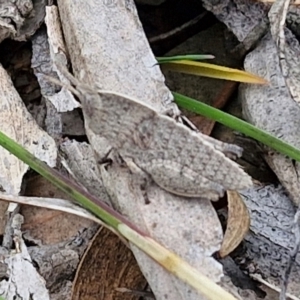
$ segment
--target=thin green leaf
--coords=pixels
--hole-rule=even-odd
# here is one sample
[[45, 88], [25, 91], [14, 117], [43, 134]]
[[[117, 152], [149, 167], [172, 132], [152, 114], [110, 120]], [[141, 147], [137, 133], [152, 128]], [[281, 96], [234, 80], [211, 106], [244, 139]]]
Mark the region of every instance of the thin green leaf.
[[283, 154], [288, 156], [293, 159], [300, 161], [300, 150], [292, 146], [264, 131], [242, 120], [224, 112], [196, 100], [180, 94], [173, 92], [174, 98], [176, 103], [181, 107], [188, 110], [202, 115], [220, 123], [230, 128], [240, 132], [262, 143]]
[[189, 54], [191, 55], [183, 55], [164, 57], [156, 57], [157, 60], [159, 64], [166, 63], [174, 61], [183, 60], [188, 60], [193, 61], [209, 59], [212, 59], [216, 58], [212, 55], [200, 55], [194, 54], [196, 55]]
[[200, 62], [185, 60], [176, 61], [165, 63], [162, 66], [163, 69], [189, 74], [213, 78], [222, 79], [233, 81], [248, 83], [264, 84], [269, 83], [265, 79], [245, 71], [240, 70], [212, 64]]

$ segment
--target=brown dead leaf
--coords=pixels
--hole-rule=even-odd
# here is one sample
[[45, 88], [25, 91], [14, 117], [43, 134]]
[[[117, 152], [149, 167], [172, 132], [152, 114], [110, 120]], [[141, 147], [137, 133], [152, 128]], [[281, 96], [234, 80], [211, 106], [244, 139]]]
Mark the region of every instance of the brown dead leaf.
[[[128, 290], [135, 291], [143, 291], [147, 284], [145, 279], [140, 270], [132, 253], [117, 236], [105, 228], [100, 228], [85, 253], [78, 268], [73, 285], [72, 296], [71, 300], [109, 300], [115, 299], [130, 300], [139, 299], [141, 294], [129, 293]], [[123, 290], [128, 292], [121, 292]]]
[[[71, 237], [77, 234], [80, 229], [84, 227], [88, 227], [94, 224], [92, 221], [70, 214], [44, 208], [28, 206], [22, 206], [22, 214], [24, 217], [25, 221], [22, 227], [23, 230], [27, 230], [32, 238], [41, 240], [43, 244], [52, 244], [67, 240]], [[70, 200], [66, 195], [55, 187], [41, 176], [35, 176], [28, 180], [25, 195], [27, 196], [59, 198]]]
[[[237, 83], [235, 82], [227, 81], [229, 82], [224, 82], [224, 84], [222, 88], [212, 101], [210, 105], [216, 108], [220, 109], [224, 107], [236, 89], [237, 87]], [[194, 114], [190, 112], [187, 112], [187, 115], [192, 123], [200, 130], [203, 134], [210, 135], [214, 127], [215, 123], [216, 122], [212, 120], [197, 114]]]
[[248, 231], [250, 226], [250, 217], [247, 208], [240, 195], [237, 191], [227, 191], [228, 205], [228, 214], [227, 227], [222, 244], [221, 248], [219, 252], [220, 257], [225, 257], [235, 249], [241, 242]]

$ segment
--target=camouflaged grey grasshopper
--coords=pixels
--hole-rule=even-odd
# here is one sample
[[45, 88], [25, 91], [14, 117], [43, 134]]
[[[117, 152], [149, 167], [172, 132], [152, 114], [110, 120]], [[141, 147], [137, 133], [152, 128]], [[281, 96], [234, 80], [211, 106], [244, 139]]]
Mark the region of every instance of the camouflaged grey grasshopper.
[[[156, 184], [171, 193], [186, 197], [203, 197], [212, 200], [216, 200], [223, 195], [225, 190], [238, 190], [252, 186], [252, 180], [238, 165], [227, 157], [218, 149], [223, 143], [206, 136], [200, 133], [194, 132], [182, 124], [178, 123], [173, 119], [154, 110], [149, 106], [137, 100], [121, 94], [109, 91], [98, 90], [81, 83], [66, 71], [61, 71], [76, 88], [69, 89], [78, 96], [81, 102], [86, 124], [96, 135], [106, 138], [113, 147], [131, 169], [140, 170], [149, 175]], [[240, 149], [235, 146], [231, 148]]]

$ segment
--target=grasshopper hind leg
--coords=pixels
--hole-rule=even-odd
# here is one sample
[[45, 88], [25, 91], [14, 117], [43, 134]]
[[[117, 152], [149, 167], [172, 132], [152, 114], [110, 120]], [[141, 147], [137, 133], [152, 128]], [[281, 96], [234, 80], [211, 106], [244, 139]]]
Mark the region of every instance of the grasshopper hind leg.
[[187, 197], [198, 197], [207, 198], [214, 201], [218, 200], [219, 198], [223, 196], [225, 191], [223, 186], [216, 182], [210, 180], [198, 174], [192, 170], [187, 167], [183, 167], [180, 164], [173, 161], [161, 160], [157, 159], [148, 163], [140, 165], [143, 170], [150, 175], [154, 182], [162, 188], [171, 193], [182, 196]]

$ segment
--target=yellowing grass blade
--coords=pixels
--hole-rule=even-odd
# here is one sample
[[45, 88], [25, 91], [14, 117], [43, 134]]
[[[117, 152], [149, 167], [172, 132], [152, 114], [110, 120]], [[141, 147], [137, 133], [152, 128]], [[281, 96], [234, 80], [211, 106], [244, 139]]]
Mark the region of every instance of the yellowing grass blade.
[[195, 269], [188, 264], [175, 254], [169, 251], [165, 248], [152, 239], [148, 237], [143, 237], [129, 227], [125, 224], [119, 224], [118, 229], [121, 234], [130, 241], [133, 242], [134, 240], [134, 244], [145, 252], [173, 274], [196, 289], [200, 294], [204, 295], [207, 299], [212, 300], [237, 300], [234, 296], [229, 293], [210, 279], [200, 273]]
[[262, 84], [266, 84], [269, 82], [264, 79], [260, 77], [250, 73], [240, 70], [212, 64], [194, 61], [186, 60], [182, 60], [180, 61], [175, 61], [167, 63], [164, 63], [161, 67], [168, 70], [189, 74], [208, 77], [228, 80], [241, 82], [248, 83]]

